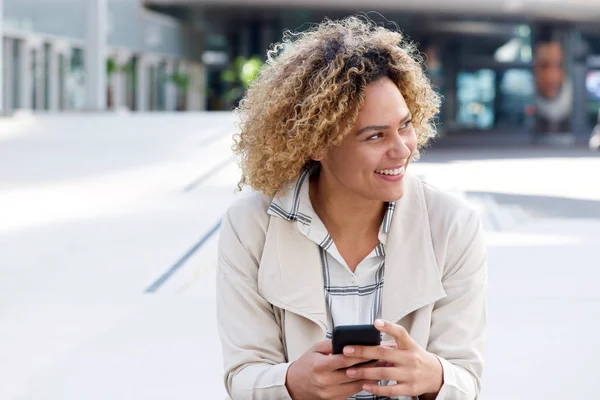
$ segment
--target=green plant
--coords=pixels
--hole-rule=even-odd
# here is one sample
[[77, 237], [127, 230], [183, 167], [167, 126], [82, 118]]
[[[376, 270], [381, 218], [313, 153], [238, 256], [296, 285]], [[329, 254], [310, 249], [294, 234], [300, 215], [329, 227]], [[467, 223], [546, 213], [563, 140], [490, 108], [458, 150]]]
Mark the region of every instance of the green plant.
[[249, 58], [238, 56], [233, 61], [228, 68], [221, 73], [221, 79], [225, 82], [235, 85], [241, 83], [246, 89], [250, 84], [259, 74], [262, 67], [262, 62], [260, 58], [256, 56]]
[[243, 96], [245, 91], [256, 77], [259, 75], [262, 67], [262, 62], [260, 58], [256, 56], [248, 58], [241, 56], [237, 56], [230, 64], [228, 68], [221, 73], [220, 77], [222, 81], [228, 84], [229, 88], [225, 92], [222, 97], [227, 107], [233, 107]]
[[117, 72], [118, 68], [116, 61], [112, 58], [108, 58], [106, 64], [107, 76], [109, 76], [109, 77], [116, 72]]
[[241, 69], [241, 80], [247, 88], [251, 83], [260, 73], [262, 66], [262, 62], [260, 58], [256, 57], [253, 57], [244, 63]]
[[120, 69], [122, 72], [128, 75], [133, 75], [135, 72], [135, 66], [132, 60], [129, 62], [121, 66]]
[[177, 72], [170, 76], [170, 79], [175, 85], [178, 89], [184, 92], [186, 92], [189, 88], [191, 80], [189, 74]]
[[117, 62], [114, 58], [108, 58], [106, 62], [106, 66], [107, 76], [110, 77], [115, 73], [120, 72], [128, 75], [132, 75], [135, 69], [133, 62], [128, 62], [124, 64], [120, 65]]

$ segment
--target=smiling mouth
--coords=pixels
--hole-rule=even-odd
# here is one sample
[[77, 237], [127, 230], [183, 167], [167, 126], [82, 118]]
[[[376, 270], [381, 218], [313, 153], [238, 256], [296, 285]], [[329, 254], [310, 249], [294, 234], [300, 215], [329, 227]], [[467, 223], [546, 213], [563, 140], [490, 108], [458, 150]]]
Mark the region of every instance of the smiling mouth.
[[375, 173], [382, 175], [392, 176], [396, 176], [401, 174], [404, 173], [405, 168], [403, 165], [402, 167], [393, 169], [388, 169], [376, 170]]

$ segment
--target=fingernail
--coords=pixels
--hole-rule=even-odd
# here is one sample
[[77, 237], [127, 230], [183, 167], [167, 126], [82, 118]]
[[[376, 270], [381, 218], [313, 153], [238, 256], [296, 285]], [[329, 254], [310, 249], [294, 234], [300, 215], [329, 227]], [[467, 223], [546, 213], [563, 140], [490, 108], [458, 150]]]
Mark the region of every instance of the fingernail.
[[377, 320], [375, 320], [374, 325], [378, 327], [383, 327], [385, 325], [384, 321], [383, 321], [379, 319]]
[[352, 377], [356, 375], [357, 372], [356, 369], [348, 369], [347, 372], [348, 376]]
[[363, 386], [363, 390], [370, 391], [372, 389], [371, 385], [366, 384], [364, 385]]
[[351, 354], [355, 352], [355, 349], [352, 347], [345, 347], [344, 349], [344, 353], [347, 354]]

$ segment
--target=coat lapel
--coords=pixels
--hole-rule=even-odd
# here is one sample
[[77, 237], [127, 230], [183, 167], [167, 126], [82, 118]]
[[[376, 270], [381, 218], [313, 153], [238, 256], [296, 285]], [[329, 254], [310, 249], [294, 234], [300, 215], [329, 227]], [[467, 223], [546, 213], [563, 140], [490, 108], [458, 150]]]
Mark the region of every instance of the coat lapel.
[[291, 223], [280, 218], [272, 217], [267, 234], [263, 255], [260, 265], [258, 281], [260, 293], [273, 305], [304, 317], [319, 325], [324, 332], [327, 330], [327, 318], [323, 284], [321, 261], [317, 245], [302, 234], [298, 229], [295, 222]]
[[382, 319], [396, 323], [405, 316], [418, 309], [446, 296], [441, 280], [441, 274], [434, 252], [426, 205], [421, 181], [410, 173], [405, 176], [405, 189], [403, 197], [397, 201], [387, 242], [382, 308]]
[[[422, 184], [417, 177], [407, 173], [405, 180], [405, 194], [396, 204], [387, 241], [385, 270], [381, 319], [396, 322], [412, 312], [446, 296], [441, 280], [441, 273], [435, 256]], [[304, 317], [318, 325], [323, 331], [327, 331], [327, 318], [321, 262], [318, 247], [301, 233], [295, 223], [276, 217], [270, 219], [263, 255], [260, 264], [258, 282], [260, 294], [273, 305]]]

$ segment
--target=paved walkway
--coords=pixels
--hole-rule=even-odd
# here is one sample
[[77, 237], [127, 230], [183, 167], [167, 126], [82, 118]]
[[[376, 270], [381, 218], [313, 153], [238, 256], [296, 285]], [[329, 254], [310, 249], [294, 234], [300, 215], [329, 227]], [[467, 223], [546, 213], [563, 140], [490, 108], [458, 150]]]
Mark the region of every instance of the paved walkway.
[[[0, 121], [0, 377], [0, 399], [62, 400], [89, 399], [173, 399], [222, 398], [220, 347], [215, 326], [214, 271], [218, 234], [208, 236], [236, 195], [234, 189], [239, 173], [229, 153], [232, 122], [230, 114], [192, 114], [184, 115], [90, 116], [53, 117]], [[481, 211], [488, 232], [490, 281], [489, 337], [483, 399], [594, 398], [600, 390], [600, 375], [594, 361], [600, 353], [600, 300], [596, 288], [600, 275], [597, 249], [600, 245], [600, 185], [593, 185], [593, 173], [600, 170], [600, 156], [580, 150], [516, 149], [433, 149], [428, 150], [413, 170], [432, 183], [463, 194]]]

